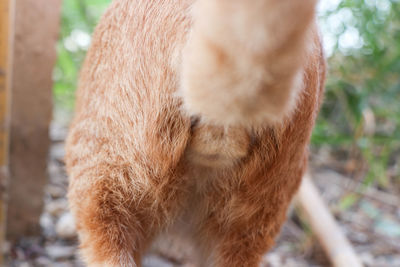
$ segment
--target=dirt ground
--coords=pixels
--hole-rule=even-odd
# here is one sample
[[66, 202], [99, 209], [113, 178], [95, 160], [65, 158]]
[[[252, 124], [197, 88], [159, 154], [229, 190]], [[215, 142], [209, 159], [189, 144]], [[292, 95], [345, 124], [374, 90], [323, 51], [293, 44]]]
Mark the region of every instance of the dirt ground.
[[[350, 240], [365, 266], [384, 267], [400, 267], [400, 199], [395, 191], [391, 192], [383, 191], [373, 187], [365, 188], [355, 179], [351, 179], [341, 174], [341, 162], [336, 160], [322, 150], [312, 154], [310, 169], [313, 179], [342, 229]], [[49, 159], [48, 169], [50, 174], [50, 180], [45, 193], [45, 208], [41, 218], [42, 236], [22, 240], [18, 243], [7, 245], [7, 266], [14, 267], [78, 267], [83, 266], [77, 253], [77, 240], [72, 218], [69, 213], [66, 197], [67, 179], [64, 169], [63, 158], [64, 154], [63, 143], [66, 132], [64, 127], [53, 125], [51, 131], [52, 144]], [[264, 256], [263, 266], [279, 267], [331, 266], [320, 246], [306, 223], [302, 221], [298, 214], [293, 210], [284, 226], [274, 249]], [[178, 241], [164, 239], [158, 242], [144, 260], [143, 267], [155, 267], [192, 266], [188, 260], [190, 252]]]

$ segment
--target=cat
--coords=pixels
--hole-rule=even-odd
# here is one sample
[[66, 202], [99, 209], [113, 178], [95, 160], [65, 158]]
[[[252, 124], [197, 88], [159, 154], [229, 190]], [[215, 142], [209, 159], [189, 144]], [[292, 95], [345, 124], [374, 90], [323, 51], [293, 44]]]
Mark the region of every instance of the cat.
[[97, 26], [81, 72], [74, 116], [66, 143], [66, 163], [70, 181], [68, 195], [71, 211], [75, 217], [84, 261], [90, 266], [115, 267], [141, 266], [141, 259], [155, 237], [173, 227], [184, 230], [195, 246], [197, 266], [234, 267], [259, 266], [263, 254], [270, 250], [284, 220], [290, 201], [298, 188], [307, 165], [309, 139], [323, 96], [326, 66], [315, 17], [316, 0], [114, 0]]

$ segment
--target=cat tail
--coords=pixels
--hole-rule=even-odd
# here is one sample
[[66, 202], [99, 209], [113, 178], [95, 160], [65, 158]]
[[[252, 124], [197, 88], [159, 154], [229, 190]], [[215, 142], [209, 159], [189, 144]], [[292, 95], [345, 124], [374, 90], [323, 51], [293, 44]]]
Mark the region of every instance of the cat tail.
[[183, 53], [181, 76], [181, 93], [186, 111], [191, 115], [198, 116], [203, 120], [220, 125], [250, 125], [280, 122], [294, 110], [297, 97], [303, 86], [303, 71], [310, 49], [308, 44], [313, 42], [312, 35], [315, 30], [315, 7], [318, 0], [199, 0], [193, 5], [193, 26]]

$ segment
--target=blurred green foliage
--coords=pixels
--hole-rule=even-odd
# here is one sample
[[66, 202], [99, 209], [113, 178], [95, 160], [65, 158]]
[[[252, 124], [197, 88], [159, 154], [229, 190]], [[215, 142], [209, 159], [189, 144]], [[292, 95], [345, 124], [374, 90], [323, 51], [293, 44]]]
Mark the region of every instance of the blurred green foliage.
[[60, 38], [57, 47], [58, 57], [53, 76], [55, 81], [54, 88], [54, 93], [56, 108], [71, 111], [73, 107], [75, 90], [79, 74], [79, 70], [82, 63], [90, 42], [90, 36], [100, 16], [111, 1], [109, 0], [63, 0]]
[[327, 81], [325, 101], [312, 138], [313, 145], [321, 145], [326, 144], [334, 148], [342, 148], [352, 152], [350, 156], [358, 158], [358, 166], [362, 169], [362, 162], [366, 163], [365, 180], [366, 185], [376, 181], [380, 186], [387, 187], [391, 180], [399, 179], [400, 149], [400, 21], [400, 1], [391, 0], [343, 0], [335, 8], [325, 11], [320, 18], [325, 29], [324, 34], [331, 36], [331, 49], [328, 61], [330, 68]]
[[[312, 137], [312, 143], [314, 147], [328, 146], [333, 149], [346, 151], [345, 160], [355, 158], [360, 167], [365, 169], [363, 175], [367, 184], [377, 181], [381, 186], [386, 186], [395, 179], [399, 179], [400, 149], [400, 2], [396, 0], [345, 0], [341, 1], [321, 0], [320, 21], [328, 54], [329, 71], [326, 89], [325, 102]], [[63, 8], [61, 37], [58, 46], [58, 59], [54, 74], [55, 83], [54, 92], [57, 108], [61, 109], [72, 110], [74, 101], [74, 93], [79, 70], [90, 41], [90, 35], [101, 14], [110, 2], [110, 0], [64, 0]]]

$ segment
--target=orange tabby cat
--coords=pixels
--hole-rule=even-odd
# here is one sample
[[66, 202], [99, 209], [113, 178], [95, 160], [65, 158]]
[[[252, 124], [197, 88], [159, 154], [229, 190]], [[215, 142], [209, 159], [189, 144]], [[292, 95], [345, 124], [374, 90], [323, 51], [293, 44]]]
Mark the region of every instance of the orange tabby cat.
[[67, 166], [70, 178], [69, 199], [72, 211], [76, 218], [83, 256], [89, 267], [140, 266], [141, 257], [156, 236], [177, 224], [188, 233], [197, 247], [199, 266], [231, 267], [258, 266], [262, 256], [271, 246], [284, 220], [287, 208], [298, 187], [307, 163], [307, 146], [322, 97], [325, 72], [325, 64], [314, 18], [316, 0], [114, 0], [95, 31], [92, 45], [83, 67], [77, 96], [76, 113], [67, 142]]

